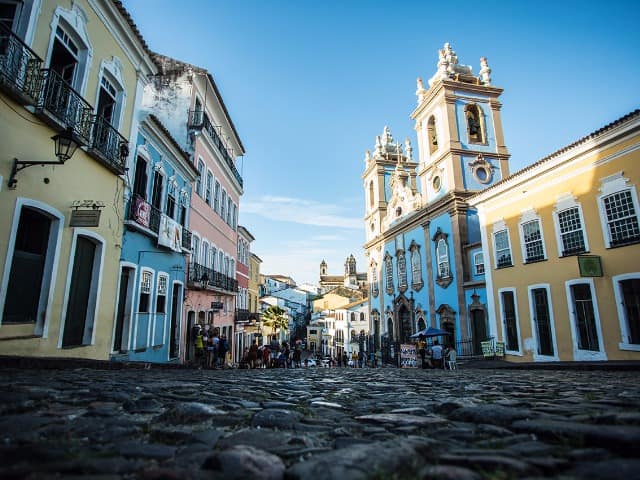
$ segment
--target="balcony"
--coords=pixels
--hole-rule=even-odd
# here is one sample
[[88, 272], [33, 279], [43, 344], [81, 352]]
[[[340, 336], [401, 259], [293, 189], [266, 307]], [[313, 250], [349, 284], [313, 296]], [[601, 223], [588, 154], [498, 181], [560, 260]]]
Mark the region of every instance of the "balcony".
[[216, 272], [211, 269], [197, 263], [190, 263], [187, 281], [190, 288], [199, 289], [203, 289], [220, 290], [228, 292], [237, 292], [238, 289], [237, 280], [231, 277], [229, 277], [219, 272]]
[[62, 78], [58, 73], [51, 69], [42, 69], [42, 82], [43, 88], [38, 103], [37, 108], [53, 126], [65, 129], [71, 128], [75, 136], [85, 145], [90, 145], [91, 139], [93, 109], [91, 105]]
[[104, 118], [92, 115], [93, 132], [89, 153], [98, 157], [103, 164], [116, 173], [120, 175], [124, 173], [126, 159], [128, 155], [129, 151], [128, 141]]
[[236, 309], [235, 323], [247, 324], [251, 323], [255, 323], [260, 321], [260, 313], [251, 312], [250, 310], [246, 309]]
[[4, 25], [0, 23], [0, 86], [15, 100], [23, 105], [36, 105], [39, 98], [41, 83], [41, 73], [42, 61], [23, 41]]
[[243, 181], [241, 175], [236, 169], [234, 161], [216, 130], [217, 127], [212, 124], [206, 114], [201, 110], [193, 110], [189, 112], [188, 128], [194, 130], [205, 130], [211, 140], [223, 157], [231, 172], [238, 182], [241, 188], [243, 185]]
[[[157, 236], [159, 229], [162, 212], [152, 205], [139, 195], [133, 194], [130, 199], [126, 211], [126, 222], [130, 228], [136, 228], [153, 236]], [[183, 226], [182, 229], [182, 249], [188, 251], [191, 249], [192, 233]]]

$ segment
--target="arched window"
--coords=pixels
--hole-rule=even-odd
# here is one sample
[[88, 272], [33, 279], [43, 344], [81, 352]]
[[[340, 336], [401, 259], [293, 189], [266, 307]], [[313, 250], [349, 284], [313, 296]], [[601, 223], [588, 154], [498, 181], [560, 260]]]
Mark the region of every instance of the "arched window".
[[450, 269], [448, 253], [448, 247], [444, 239], [439, 239], [437, 245], [436, 251], [438, 266], [438, 277], [442, 278], [446, 278], [450, 276]]
[[412, 288], [417, 291], [423, 287], [422, 272], [420, 254], [420, 246], [413, 242], [410, 247], [411, 277]]
[[373, 208], [374, 206], [374, 185], [373, 181], [370, 181], [369, 188], [369, 197], [370, 207]]
[[365, 314], [362, 312], [360, 312], [360, 321], [363, 322], [365, 321]]
[[428, 138], [429, 152], [431, 153], [435, 152], [438, 148], [438, 142], [436, 126], [435, 121], [435, 117], [431, 116], [427, 123], [427, 132]]
[[350, 316], [350, 320], [351, 322], [355, 322], [356, 320], [355, 313], [353, 312], [351, 312]]
[[465, 107], [465, 115], [467, 126], [467, 130], [469, 142], [474, 143], [486, 143], [484, 124], [484, 118], [482, 114], [482, 111], [478, 105], [474, 104], [470, 104]]
[[399, 250], [397, 254], [398, 279], [398, 287], [401, 292], [406, 291], [407, 287], [407, 280], [406, 261], [405, 254], [403, 250]]
[[384, 260], [385, 266], [385, 288], [387, 293], [392, 294], [394, 289], [393, 284], [393, 269], [392, 260], [391, 256], [387, 253]]
[[371, 284], [371, 293], [374, 298], [378, 296], [379, 292], [378, 284], [377, 271], [377, 266], [374, 261], [373, 263], [372, 261], [371, 268], [370, 280]]

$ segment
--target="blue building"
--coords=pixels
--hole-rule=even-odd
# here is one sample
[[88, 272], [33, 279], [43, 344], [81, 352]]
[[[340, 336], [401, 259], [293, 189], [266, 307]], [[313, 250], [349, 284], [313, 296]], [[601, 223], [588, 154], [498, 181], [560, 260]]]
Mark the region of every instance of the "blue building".
[[486, 57], [481, 58], [479, 76], [473, 76], [471, 67], [459, 64], [455, 53], [448, 43], [440, 50], [436, 72], [425, 87], [421, 79], [417, 80], [417, 107], [411, 114], [417, 133], [419, 160], [415, 162], [410, 139], [395, 143], [388, 126], [376, 139], [374, 152], [366, 151], [364, 172], [366, 249], [370, 289], [370, 308], [371, 328], [377, 345], [386, 340], [405, 342], [414, 333], [430, 325], [451, 332], [449, 342], [457, 344], [462, 353], [479, 353], [480, 342], [492, 336], [487, 320], [487, 303], [482, 246], [477, 212], [466, 201], [472, 194], [492, 186], [508, 175], [509, 154], [504, 144], [499, 98], [503, 90], [492, 85]]
[[184, 326], [182, 311], [185, 283], [186, 257], [191, 245], [191, 234], [188, 229], [189, 209], [193, 183], [198, 173], [189, 160], [188, 154], [184, 152], [155, 115], [149, 115], [140, 123], [133, 163], [128, 170], [125, 197], [126, 212], [124, 217], [125, 229], [121, 246], [120, 279], [112, 359], [163, 363], [180, 361]]

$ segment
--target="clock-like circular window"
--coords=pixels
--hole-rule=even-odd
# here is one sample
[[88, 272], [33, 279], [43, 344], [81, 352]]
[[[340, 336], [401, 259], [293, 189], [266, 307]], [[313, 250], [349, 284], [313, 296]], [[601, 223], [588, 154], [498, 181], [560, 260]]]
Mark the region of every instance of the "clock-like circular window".
[[486, 184], [491, 181], [492, 173], [491, 168], [486, 165], [480, 165], [473, 168], [473, 174], [475, 178], [479, 183]]
[[434, 191], [437, 192], [441, 189], [441, 177], [439, 176], [435, 176], [432, 181], [432, 186]]
[[375, 229], [375, 223], [372, 222], [370, 226], [372, 233]]

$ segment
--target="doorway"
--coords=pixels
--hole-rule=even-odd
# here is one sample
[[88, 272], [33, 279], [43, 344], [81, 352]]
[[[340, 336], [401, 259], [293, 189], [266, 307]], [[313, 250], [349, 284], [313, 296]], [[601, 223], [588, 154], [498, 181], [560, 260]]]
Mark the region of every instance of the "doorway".
[[131, 306], [132, 304], [135, 269], [130, 267], [122, 267], [120, 276], [119, 297], [117, 311], [114, 341], [112, 351], [122, 353], [126, 353], [128, 350], [129, 337], [131, 318]]
[[170, 346], [169, 357], [171, 359], [177, 358], [179, 354], [179, 337], [180, 333], [179, 326], [181, 316], [180, 299], [182, 286], [177, 283], [173, 283], [172, 292], [171, 308], [170, 329], [169, 348]]
[[486, 324], [485, 311], [481, 309], [473, 309], [471, 312], [471, 322], [473, 346], [474, 355], [481, 355], [482, 353], [481, 342], [487, 340], [487, 328]]

